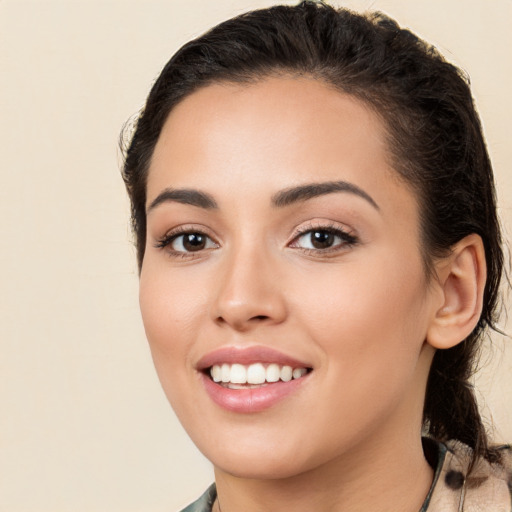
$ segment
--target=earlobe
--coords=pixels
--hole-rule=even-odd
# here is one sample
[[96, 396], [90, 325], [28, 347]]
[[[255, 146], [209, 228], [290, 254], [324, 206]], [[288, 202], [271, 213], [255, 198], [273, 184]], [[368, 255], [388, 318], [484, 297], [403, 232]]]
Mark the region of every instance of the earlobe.
[[465, 339], [473, 330], [477, 324], [482, 310], [483, 297], [486, 280], [486, 267], [485, 252], [481, 236], [474, 234], [470, 234], [455, 245], [450, 255], [437, 264], [437, 276], [441, 294], [441, 299], [434, 309], [433, 316], [427, 332], [427, 342], [436, 349], [445, 349], [453, 347]]

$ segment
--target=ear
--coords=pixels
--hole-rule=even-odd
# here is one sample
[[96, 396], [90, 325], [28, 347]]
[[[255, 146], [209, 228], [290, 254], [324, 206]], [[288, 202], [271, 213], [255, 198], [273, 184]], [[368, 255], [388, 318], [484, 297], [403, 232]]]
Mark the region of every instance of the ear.
[[472, 234], [464, 238], [454, 246], [450, 255], [436, 264], [437, 282], [435, 286], [439, 287], [440, 299], [434, 307], [433, 316], [427, 332], [427, 343], [438, 349], [445, 349], [453, 347], [462, 341], [473, 331], [479, 320], [482, 309], [484, 290], [487, 278], [485, 252], [481, 236]]

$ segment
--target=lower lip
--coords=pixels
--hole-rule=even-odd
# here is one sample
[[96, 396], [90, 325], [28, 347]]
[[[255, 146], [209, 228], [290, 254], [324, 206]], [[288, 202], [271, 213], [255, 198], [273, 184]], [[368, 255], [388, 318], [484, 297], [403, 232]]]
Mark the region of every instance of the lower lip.
[[288, 382], [281, 381], [260, 387], [244, 389], [230, 389], [222, 386], [210, 379], [207, 375], [203, 374], [202, 377], [203, 383], [207, 393], [214, 402], [221, 407], [226, 410], [238, 413], [253, 413], [265, 410], [273, 406], [298, 390], [307, 378], [308, 374], [298, 379], [294, 379]]

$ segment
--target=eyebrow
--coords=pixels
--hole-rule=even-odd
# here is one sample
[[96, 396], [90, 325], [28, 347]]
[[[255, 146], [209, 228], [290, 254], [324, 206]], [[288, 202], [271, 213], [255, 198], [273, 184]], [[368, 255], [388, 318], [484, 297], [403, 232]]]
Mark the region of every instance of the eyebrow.
[[343, 181], [333, 181], [329, 182], [312, 183], [286, 189], [275, 194], [272, 198], [272, 204], [276, 207], [285, 207], [298, 202], [302, 202], [310, 199], [329, 194], [339, 192], [351, 193], [364, 199], [376, 209], [380, 210], [379, 206], [371, 196], [359, 187], [351, 183]]
[[194, 206], [205, 209], [215, 209], [219, 207], [212, 196], [204, 192], [193, 189], [174, 189], [168, 188], [164, 190], [152, 201], [147, 210], [148, 213], [155, 208], [160, 205], [167, 202], [175, 202]]
[[[273, 206], [281, 208], [300, 202], [306, 201], [324, 195], [340, 192], [351, 193], [364, 199], [372, 205], [375, 209], [380, 210], [379, 206], [372, 197], [359, 187], [351, 183], [343, 181], [312, 183], [289, 188], [278, 192], [272, 196], [271, 202]], [[168, 202], [175, 202], [194, 206], [205, 209], [217, 209], [218, 205], [214, 198], [209, 194], [193, 189], [174, 189], [168, 188], [164, 190], [152, 201], [147, 210], [148, 213], [161, 204]]]

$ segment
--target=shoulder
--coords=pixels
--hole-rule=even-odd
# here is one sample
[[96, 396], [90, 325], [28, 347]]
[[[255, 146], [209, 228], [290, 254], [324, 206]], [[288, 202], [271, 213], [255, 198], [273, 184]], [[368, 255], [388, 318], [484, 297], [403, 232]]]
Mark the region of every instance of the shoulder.
[[512, 512], [512, 451], [510, 446], [503, 446], [499, 447], [502, 458], [501, 462], [492, 464], [483, 459], [479, 459], [470, 474], [466, 476], [472, 452], [470, 448], [461, 443], [452, 441], [447, 443], [443, 461], [440, 469], [436, 474], [436, 481], [427, 512], [454, 512], [462, 510], [466, 512]]
[[189, 505], [180, 512], [211, 512], [212, 507], [217, 495], [216, 490], [215, 484], [212, 484], [203, 494], [200, 498]]

